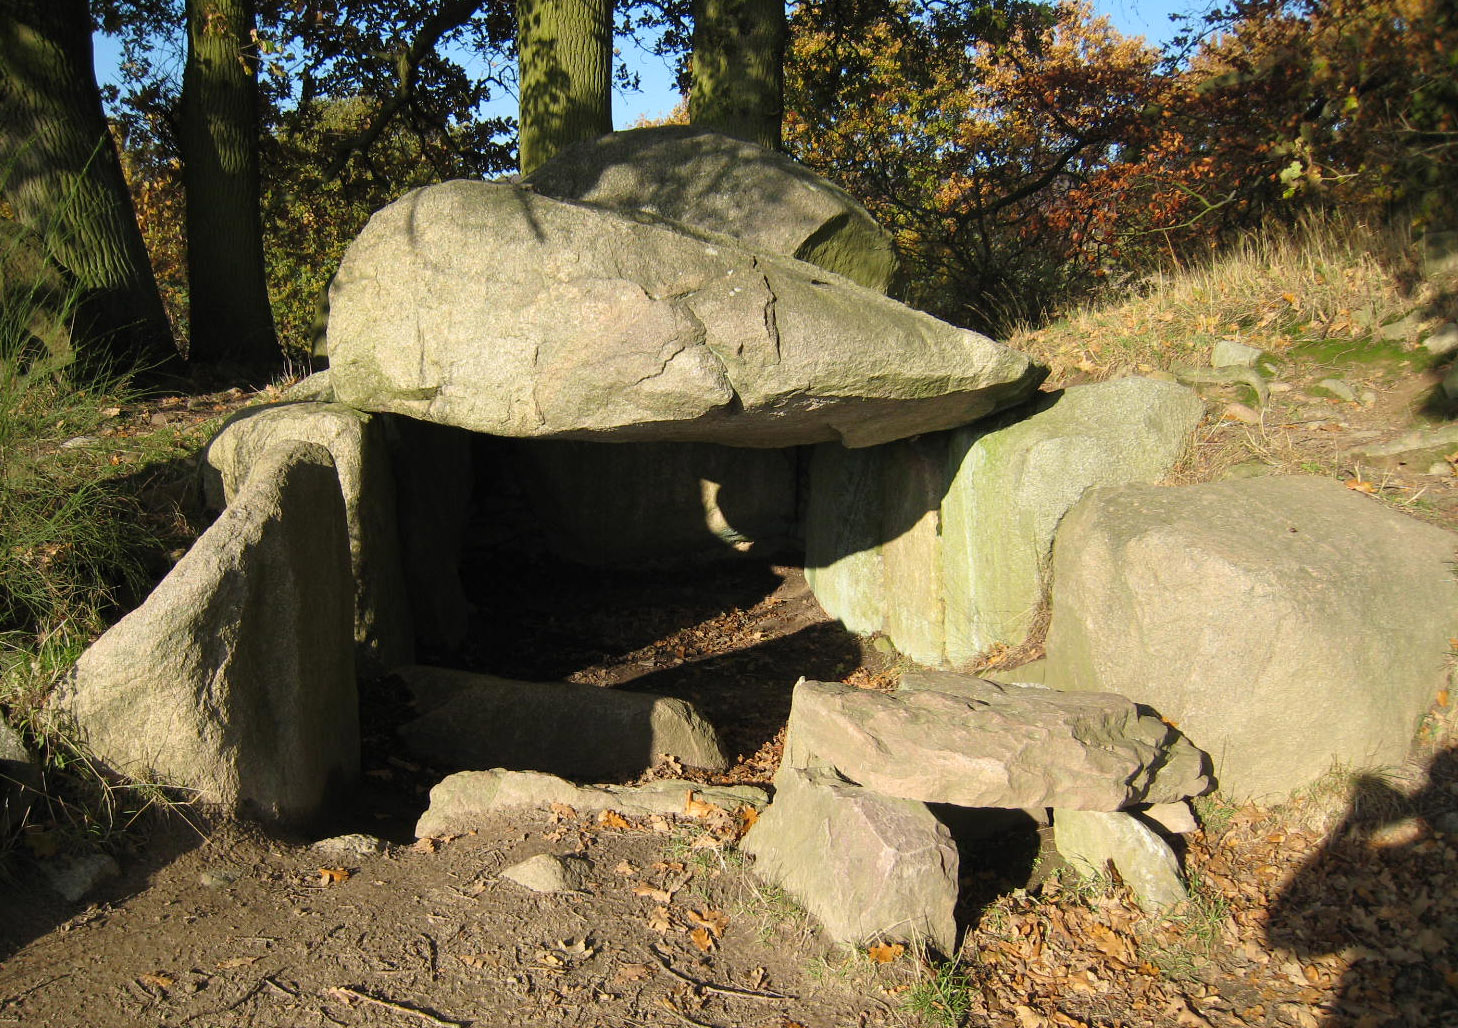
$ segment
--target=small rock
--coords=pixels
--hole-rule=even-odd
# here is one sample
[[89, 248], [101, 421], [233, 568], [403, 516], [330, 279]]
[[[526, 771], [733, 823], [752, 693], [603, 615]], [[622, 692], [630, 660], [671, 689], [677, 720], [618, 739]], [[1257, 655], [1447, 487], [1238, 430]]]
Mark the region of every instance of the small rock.
[[164, 413], [158, 412], [151, 415], [149, 420], [152, 425], [160, 427], [168, 425], [169, 421], [168, 416]]
[[1263, 352], [1259, 349], [1230, 339], [1221, 339], [1214, 345], [1211, 358], [1211, 366], [1216, 368], [1227, 367], [1254, 367]]
[[1434, 331], [1423, 343], [1424, 348], [1430, 353], [1436, 356], [1446, 356], [1453, 353], [1458, 352], [1458, 323], [1447, 322]]
[[586, 873], [585, 861], [580, 858], [555, 856], [550, 854], [540, 854], [503, 870], [500, 876], [538, 893], [580, 892], [585, 881]]
[[235, 883], [240, 876], [236, 870], [228, 868], [209, 868], [200, 873], [198, 879], [200, 884], [207, 888], [224, 888]]
[[1442, 381], [1441, 386], [1442, 391], [1449, 401], [1458, 401], [1458, 363], [1455, 363], [1449, 370]]
[[83, 435], [66, 440], [61, 445], [61, 449], [80, 449], [95, 443], [99, 440], [95, 436]]
[[0, 837], [7, 836], [24, 823], [32, 802], [39, 793], [42, 783], [39, 769], [32, 759], [19, 732], [0, 720]]
[[1271, 467], [1261, 460], [1244, 461], [1228, 469], [1221, 476], [1223, 480], [1235, 480], [1262, 477], [1271, 474]]
[[1156, 824], [1165, 831], [1171, 834], [1184, 834], [1197, 831], [1198, 824], [1188, 802], [1154, 804], [1137, 811], [1139, 816]]
[[70, 902], [76, 902], [104, 880], [121, 875], [121, 870], [114, 858], [106, 854], [94, 854], [86, 856], [64, 859], [45, 867], [44, 872], [52, 889]]
[[921, 802], [892, 798], [848, 783], [832, 772], [782, 768], [776, 778], [777, 791], [773, 802], [743, 839], [742, 849], [755, 857], [754, 874], [780, 887], [823, 923], [828, 938], [839, 945], [856, 946], [871, 940], [927, 941], [944, 953], [955, 953], [956, 929], [953, 911], [956, 902], [959, 855], [948, 828]]
[[1368, 408], [1374, 407], [1378, 400], [1378, 395], [1374, 390], [1368, 389], [1363, 391], [1358, 395], [1358, 400], [1363, 407]]
[[315, 842], [311, 848], [316, 851], [330, 856], [373, 856], [384, 852], [386, 845], [383, 840], [373, 836], [355, 833], [328, 838]]
[[1225, 406], [1224, 418], [1247, 424], [1259, 424], [1261, 420], [1261, 415], [1248, 405], [1237, 403], [1230, 403]]
[[1188, 898], [1179, 876], [1177, 860], [1172, 850], [1157, 834], [1127, 813], [1056, 809], [1054, 813], [1054, 841], [1059, 853], [1076, 868], [1086, 873], [1100, 873], [1110, 861], [1143, 907], [1152, 911], [1168, 909]]
[[490, 813], [527, 808], [544, 808], [553, 803], [568, 805], [582, 813], [611, 809], [628, 816], [674, 815], [683, 813], [690, 792], [699, 800], [730, 810], [745, 806], [761, 809], [769, 802], [765, 790], [752, 786], [705, 786], [698, 783], [674, 779], [654, 780], [638, 786], [579, 786], [557, 776], [534, 772], [519, 772], [497, 769], [489, 771], [470, 771], [451, 774], [430, 790], [430, 805], [416, 825], [416, 835], [421, 838], [470, 829]]
[[1268, 387], [1270, 392], [1275, 393], [1286, 393], [1292, 391], [1293, 387], [1289, 382], [1276, 381], [1270, 383]]
[[1344, 402], [1356, 402], [1357, 394], [1349, 384], [1339, 379], [1327, 378], [1316, 383], [1312, 388], [1312, 392], [1319, 396], [1324, 394]]

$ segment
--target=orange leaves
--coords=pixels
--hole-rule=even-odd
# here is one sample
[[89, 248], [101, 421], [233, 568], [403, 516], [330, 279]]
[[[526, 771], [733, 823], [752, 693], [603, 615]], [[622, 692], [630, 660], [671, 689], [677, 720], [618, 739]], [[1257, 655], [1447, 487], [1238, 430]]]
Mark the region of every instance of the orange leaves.
[[870, 960], [877, 964], [886, 964], [894, 962], [905, 952], [905, 945], [898, 943], [892, 944], [882, 943], [869, 947], [867, 953]]
[[616, 811], [606, 809], [599, 812], [596, 820], [599, 825], [605, 828], [621, 830], [629, 830], [632, 826], [628, 820]]
[[320, 867], [318, 871], [321, 886], [327, 887], [345, 882], [351, 877], [352, 872], [344, 868], [328, 868]]

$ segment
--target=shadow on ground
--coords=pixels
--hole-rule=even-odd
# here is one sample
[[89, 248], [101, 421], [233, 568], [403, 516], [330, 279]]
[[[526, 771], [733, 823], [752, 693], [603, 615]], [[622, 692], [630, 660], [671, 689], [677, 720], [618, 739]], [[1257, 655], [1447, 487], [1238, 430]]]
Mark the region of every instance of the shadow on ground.
[[1345, 816], [1323, 847], [1296, 873], [1270, 910], [1266, 933], [1270, 944], [1290, 951], [1304, 961], [1342, 953], [1350, 962], [1324, 1024], [1329, 1028], [1433, 1025], [1458, 1026], [1458, 898], [1452, 879], [1458, 868], [1458, 748], [1440, 751], [1429, 764], [1425, 786], [1413, 795], [1406, 795], [1378, 776], [1360, 776]]

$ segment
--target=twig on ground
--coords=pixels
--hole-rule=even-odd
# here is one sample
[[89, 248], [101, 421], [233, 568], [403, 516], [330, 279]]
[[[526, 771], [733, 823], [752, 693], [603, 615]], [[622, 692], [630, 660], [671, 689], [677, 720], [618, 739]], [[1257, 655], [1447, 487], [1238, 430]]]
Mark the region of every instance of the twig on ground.
[[707, 992], [740, 998], [777, 1001], [782, 1000], [794, 1001], [796, 997], [790, 995], [742, 989], [729, 986], [721, 986], [701, 981], [690, 977], [674, 968], [668, 959], [655, 951], [654, 954], [663, 968], [684, 983]]
[[395, 1011], [408, 1014], [421, 1019], [430, 1024], [447, 1028], [464, 1028], [470, 1022], [450, 1020], [438, 1017], [421, 1009], [393, 1001], [378, 998], [348, 987], [334, 987], [326, 990], [326, 994], [343, 1002], [347, 1005], [354, 999]]

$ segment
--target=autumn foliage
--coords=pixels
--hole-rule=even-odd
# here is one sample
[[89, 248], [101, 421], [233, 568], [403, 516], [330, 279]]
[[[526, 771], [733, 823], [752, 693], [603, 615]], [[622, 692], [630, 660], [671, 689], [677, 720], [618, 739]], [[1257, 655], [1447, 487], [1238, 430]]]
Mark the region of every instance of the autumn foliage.
[[[1167, 53], [1120, 34], [1085, 1], [944, 3], [939, 0], [805, 0], [792, 6], [785, 78], [785, 149], [848, 190], [894, 233], [907, 267], [902, 291], [909, 301], [954, 322], [995, 331], [1041, 319], [1099, 291], [1220, 250], [1261, 224], [1330, 211], [1419, 233], [1453, 223], [1458, 160], [1458, 19], [1442, 0], [1238, 0], [1185, 27], [1188, 35]], [[451, 61], [422, 56], [409, 93], [390, 81], [389, 40], [407, 38], [405, 14], [353, 27], [329, 8], [298, 15], [283, 7], [264, 19], [271, 105], [262, 148], [270, 288], [281, 335], [294, 349], [306, 347], [318, 292], [370, 212], [412, 187], [450, 175], [485, 175], [510, 164], [510, 124], [477, 113], [488, 83], [471, 84]], [[156, 112], [166, 101], [143, 90], [126, 127], [127, 166], [145, 236], [174, 321], [185, 328], [185, 254], [175, 154]], [[502, 4], [487, 4], [465, 26], [487, 47], [510, 37]], [[402, 113], [386, 124], [381, 117], [394, 103]]]
[[997, 5], [1003, 17], [977, 26], [948, 19], [941, 7], [897, 0], [875, 6], [823, 0], [796, 6], [787, 79], [787, 145], [793, 154], [842, 184], [893, 229], [910, 265], [908, 298], [950, 320], [997, 330], [1016, 320], [1036, 320], [1101, 286], [1209, 252], [1269, 219], [1293, 222], [1306, 211], [1339, 209], [1420, 230], [1450, 218], [1458, 141], [1455, 18], [1438, 0], [1239, 2], [1194, 25], [1178, 60], [1119, 34], [1087, 4]]

